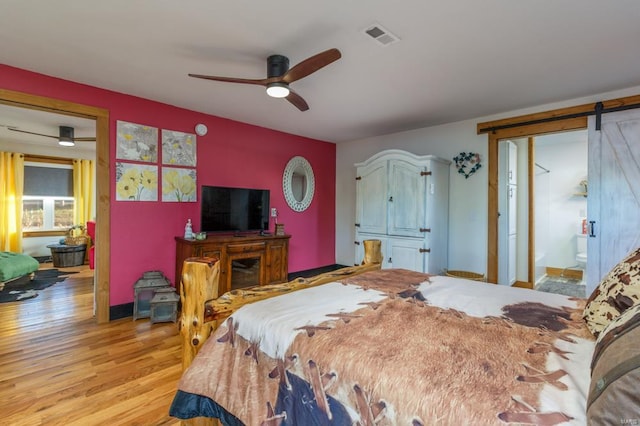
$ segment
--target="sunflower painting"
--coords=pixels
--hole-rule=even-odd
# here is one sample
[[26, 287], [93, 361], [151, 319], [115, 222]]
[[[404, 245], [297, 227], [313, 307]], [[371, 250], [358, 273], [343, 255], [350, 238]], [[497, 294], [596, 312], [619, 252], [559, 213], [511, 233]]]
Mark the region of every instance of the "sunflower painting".
[[162, 201], [173, 202], [197, 202], [196, 189], [196, 169], [185, 169], [166, 167], [162, 167]]
[[162, 163], [168, 165], [195, 167], [196, 165], [196, 135], [192, 134], [175, 131], [173, 131], [162, 129]]
[[158, 181], [158, 170], [157, 166], [135, 164], [116, 162], [116, 201], [158, 201], [157, 189]]

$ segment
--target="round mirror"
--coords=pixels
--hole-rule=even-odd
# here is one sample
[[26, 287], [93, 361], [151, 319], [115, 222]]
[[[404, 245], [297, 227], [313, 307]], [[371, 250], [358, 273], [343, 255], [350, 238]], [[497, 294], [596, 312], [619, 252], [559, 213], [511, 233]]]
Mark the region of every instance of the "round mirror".
[[297, 156], [290, 159], [285, 168], [283, 176], [283, 191], [288, 205], [295, 211], [301, 212], [307, 209], [310, 205], [314, 195], [315, 183], [314, 175], [311, 165], [304, 157]]

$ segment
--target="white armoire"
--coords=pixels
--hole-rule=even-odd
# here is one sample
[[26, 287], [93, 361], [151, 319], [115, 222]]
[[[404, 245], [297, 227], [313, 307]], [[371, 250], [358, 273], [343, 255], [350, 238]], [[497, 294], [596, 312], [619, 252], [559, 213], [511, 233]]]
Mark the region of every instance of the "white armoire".
[[418, 156], [402, 150], [391, 149], [380, 152], [363, 162], [356, 164], [356, 242], [356, 260], [363, 259], [363, 241], [369, 239], [378, 239], [382, 241], [383, 268], [400, 268], [440, 275], [447, 267], [448, 257], [449, 169], [451, 161], [433, 156]]

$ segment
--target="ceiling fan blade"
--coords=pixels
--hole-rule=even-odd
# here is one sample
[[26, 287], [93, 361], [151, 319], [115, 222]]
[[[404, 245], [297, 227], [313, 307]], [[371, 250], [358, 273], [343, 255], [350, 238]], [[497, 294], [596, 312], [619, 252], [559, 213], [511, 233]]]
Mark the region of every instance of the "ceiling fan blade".
[[310, 57], [296, 65], [284, 74], [281, 80], [287, 83], [291, 83], [307, 76], [341, 58], [341, 52], [337, 49], [333, 48]]
[[213, 76], [194, 74], [187, 74], [191, 77], [210, 80], [217, 81], [237, 83], [246, 84], [261, 85], [265, 86], [274, 79], [248, 79], [227, 77]]
[[294, 92], [295, 91], [290, 90], [290, 94], [285, 99], [295, 106], [301, 111], [306, 111], [310, 108], [306, 102], [301, 96]]
[[[10, 126], [6, 126], [8, 130], [28, 134], [46, 137], [58, 140], [60, 139], [60, 136], [57, 136], [49, 135], [33, 132], [22, 130], [15, 127]], [[97, 141], [95, 137], [76, 137], [74, 138], [70, 138], [75, 142], [93, 142]]]
[[58, 139], [58, 136], [55, 136], [37, 133], [23, 130], [18, 129], [14, 127], [7, 127], [8, 129], [9, 130], [22, 133], [40, 136], [56, 139]]

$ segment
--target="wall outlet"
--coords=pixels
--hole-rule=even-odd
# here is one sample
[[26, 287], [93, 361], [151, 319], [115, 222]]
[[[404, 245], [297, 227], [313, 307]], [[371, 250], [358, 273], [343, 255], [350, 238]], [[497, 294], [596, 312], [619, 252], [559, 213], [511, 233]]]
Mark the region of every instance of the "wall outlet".
[[277, 209], [275, 208], [271, 208], [271, 217], [277, 217]]

